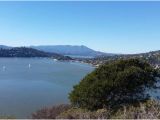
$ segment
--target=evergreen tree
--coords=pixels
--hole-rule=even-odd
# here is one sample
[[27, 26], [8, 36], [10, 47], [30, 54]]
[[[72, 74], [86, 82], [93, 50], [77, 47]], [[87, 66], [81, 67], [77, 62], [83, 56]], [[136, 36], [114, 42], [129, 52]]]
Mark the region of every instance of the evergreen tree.
[[141, 61], [137, 59], [130, 59], [126, 60], [120, 60], [106, 64], [103, 65], [96, 69], [91, 73], [86, 76], [78, 85], [74, 86], [73, 90], [69, 95], [70, 100], [73, 105], [79, 107], [86, 108], [90, 110], [94, 110], [105, 107], [110, 107], [108, 108], [117, 107], [126, 104], [130, 104], [138, 102], [143, 101], [149, 98], [149, 97], [150, 96], [145, 93], [146, 88], [154, 88], [157, 81], [157, 77], [159, 77], [158, 71], [155, 69], [149, 64], [145, 62]]

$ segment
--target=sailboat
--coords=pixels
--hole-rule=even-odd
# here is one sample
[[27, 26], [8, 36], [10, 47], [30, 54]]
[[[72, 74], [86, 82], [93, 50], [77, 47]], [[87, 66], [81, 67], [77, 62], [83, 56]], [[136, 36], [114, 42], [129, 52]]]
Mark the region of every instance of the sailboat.
[[3, 71], [7, 70], [6, 69], [5, 65], [4, 67], [3, 65]]
[[56, 59], [53, 59], [55, 62], [59, 60]]
[[29, 64], [28, 67], [31, 68], [31, 64]]

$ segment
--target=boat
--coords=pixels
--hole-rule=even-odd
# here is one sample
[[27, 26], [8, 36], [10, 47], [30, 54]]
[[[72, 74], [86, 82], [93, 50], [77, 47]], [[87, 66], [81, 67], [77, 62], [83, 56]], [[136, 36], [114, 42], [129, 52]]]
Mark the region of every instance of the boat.
[[3, 65], [3, 71], [7, 70], [6, 69], [5, 65], [4, 67]]
[[56, 59], [53, 59], [55, 62], [59, 60]]
[[31, 64], [29, 64], [28, 67], [31, 68]]

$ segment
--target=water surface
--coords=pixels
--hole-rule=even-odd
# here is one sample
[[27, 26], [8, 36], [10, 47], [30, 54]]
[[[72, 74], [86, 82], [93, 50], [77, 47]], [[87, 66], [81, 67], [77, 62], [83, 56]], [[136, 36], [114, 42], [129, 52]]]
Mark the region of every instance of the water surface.
[[69, 62], [56, 62], [51, 59], [41, 58], [0, 58], [0, 115], [12, 115], [17, 117], [18, 118], [25, 118], [30, 117], [31, 113], [37, 110], [46, 106], [50, 106], [64, 103], [68, 103], [68, 94], [72, 89], [73, 85], [77, 84], [85, 75], [93, 70], [93, 67], [90, 66], [86, 64], [77, 63]]

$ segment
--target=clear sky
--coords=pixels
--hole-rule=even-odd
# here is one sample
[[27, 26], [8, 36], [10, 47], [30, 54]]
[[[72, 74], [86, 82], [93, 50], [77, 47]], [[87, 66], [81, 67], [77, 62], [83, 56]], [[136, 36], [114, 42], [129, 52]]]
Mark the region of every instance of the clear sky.
[[40, 45], [85, 45], [96, 50], [112, 53], [138, 53], [150, 51], [155, 50], [160, 50], [160, 2], [0, 2], [0, 44], [6, 45], [17, 46]]

